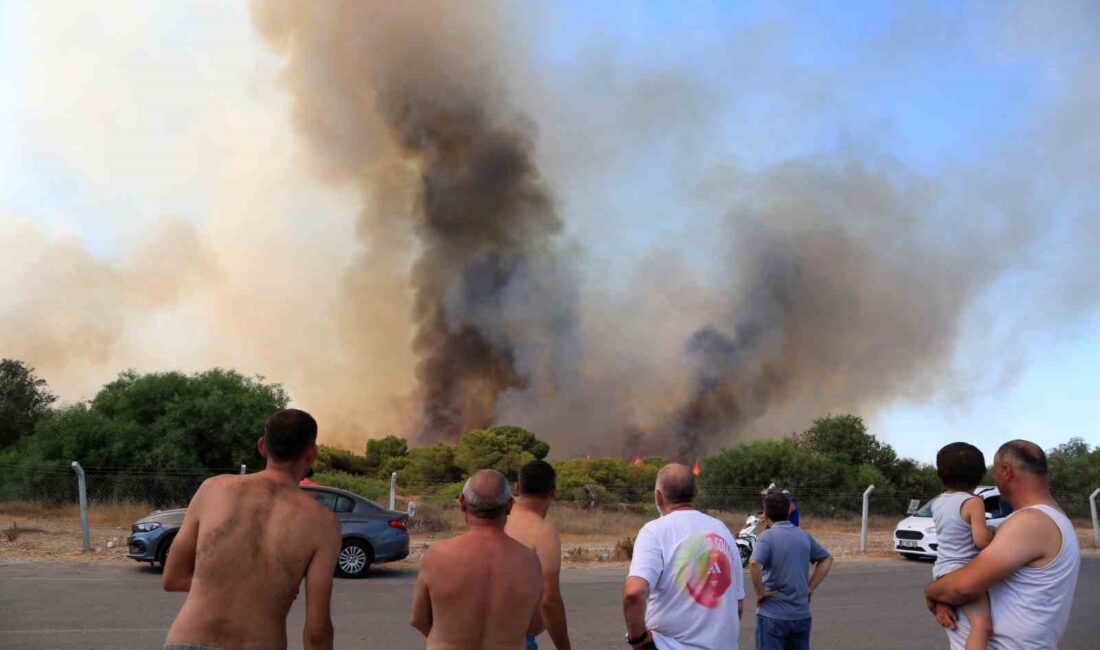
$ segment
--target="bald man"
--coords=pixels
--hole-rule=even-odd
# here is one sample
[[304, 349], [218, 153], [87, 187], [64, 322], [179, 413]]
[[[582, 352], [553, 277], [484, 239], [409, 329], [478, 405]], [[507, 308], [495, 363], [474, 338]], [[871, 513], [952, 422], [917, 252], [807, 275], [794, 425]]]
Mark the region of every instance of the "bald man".
[[939, 623], [947, 628], [951, 650], [963, 650], [969, 630], [965, 615], [955, 609], [989, 593], [994, 630], [987, 646], [992, 649], [1032, 648], [1054, 650], [1067, 625], [1080, 564], [1080, 551], [1074, 527], [1051, 496], [1046, 454], [1037, 445], [1024, 439], [1003, 444], [994, 457], [993, 472], [1003, 501], [1007, 501], [1015, 510], [999, 527], [993, 541], [966, 566], [947, 574], [927, 586], [926, 595], [929, 607]]
[[540, 564], [536, 553], [504, 533], [506, 521], [514, 503], [507, 479], [495, 470], [480, 470], [467, 481], [458, 501], [469, 530], [460, 536], [433, 544], [424, 557], [414, 594], [411, 624], [426, 637], [428, 650], [454, 650], [476, 648], [484, 650], [515, 650], [524, 646], [526, 633], [538, 627], [543, 588]]
[[655, 500], [661, 517], [646, 524], [637, 535], [623, 601], [627, 643], [637, 649], [685, 650], [700, 648], [736, 649], [739, 643], [740, 619], [743, 612], [744, 587], [741, 563], [733, 538], [725, 524], [694, 509], [693, 504], [697, 491], [694, 473], [685, 465], [671, 464], [661, 469], [657, 477]]

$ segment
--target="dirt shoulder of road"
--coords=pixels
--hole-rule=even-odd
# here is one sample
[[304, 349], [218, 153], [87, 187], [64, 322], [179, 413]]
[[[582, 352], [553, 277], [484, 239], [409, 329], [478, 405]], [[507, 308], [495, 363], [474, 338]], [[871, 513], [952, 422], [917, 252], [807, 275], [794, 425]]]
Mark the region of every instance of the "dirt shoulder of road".
[[[83, 552], [78, 510], [75, 506], [45, 507], [29, 504], [0, 504], [0, 563], [55, 562], [129, 564], [126, 542], [131, 524], [150, 512], [147, 506], [136, 505], [95, 506], [89, 510], [92, 552]], [[551, 511], [551, 519], [562, 532], [563, 565], [572, 567], [625, 566], [629, 560], [630, 540], [650, 517], [642, 513], [556, 508]], [[841, 562], [861, 562], [891, 560], [899, 557], [893, 550], [892, 531], [899, 518], [874, 516], [869, 523], [868, 553], [859, 553], [860, 521], [856, 517], [834, 518], [804, 517], [802, 525]], [[397, 565], [417, 567], [425, 552], [435, 541], [459, 534], [462, 529], [460, 514], [449, 509], [426, 513], [412, 526], [410, 557]], [[1100, 549], [1093, 547], [1092, 532], [1085, 522], [1077, 522], [1082, 555], [1100, 557]], [[735, 532], [740, 528], [743, 517], [731, 514], [715, 513]]]

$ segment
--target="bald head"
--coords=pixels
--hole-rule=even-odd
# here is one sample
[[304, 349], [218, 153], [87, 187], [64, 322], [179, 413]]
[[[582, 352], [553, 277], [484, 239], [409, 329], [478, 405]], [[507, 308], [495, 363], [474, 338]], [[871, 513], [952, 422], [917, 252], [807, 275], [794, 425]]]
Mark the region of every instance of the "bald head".
[[485, 469], [477, 472], [466, 481], [462, 492], [468, 513], [472, 516], [482, 519], [500, 519], [506, 516], [509, 503], [512, 497], [511, 488], [505, 476], [496, 470]]
[[1011, 465], [1016, 471], [1042, 477], [1048, 476], [1049, 471], [1045, 452], [1035, 443], [1017, 438], [1004, 444], [998, 450], [996, 456], [996, 462]]
[[662, 494], [666, 503], [672, 505], [692, 502], [696, 495], [696, 484], [695, 477], [690, 468], [684, 465], [674, 463], [664, 466], [658, 473], [656, 484], [656, 490]]

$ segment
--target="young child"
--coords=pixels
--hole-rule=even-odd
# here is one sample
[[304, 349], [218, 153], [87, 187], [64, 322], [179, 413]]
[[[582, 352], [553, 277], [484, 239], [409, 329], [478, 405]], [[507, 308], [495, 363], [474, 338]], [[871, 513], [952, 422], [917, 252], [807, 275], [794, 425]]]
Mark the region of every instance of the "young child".
[[[933, 568], [933, 577], [937, 579], [966, 565], [992, 541], [993, 531], [987, 526], [983, 499], [973, 494], [986, 470], [984, 457], [981, 451], [969, 443], [957, 442], [945, 446], [937, 453], [937, 472], [947, 490], [932, 503], [932, 511], [938, 542], [937, 559]], [[965, 650], [985, 650], [993, 631], [993, 625], [988, 594], [983, 594], [980, 598], [961, 608], [970, 623], [971, 630], [966, 642]]]

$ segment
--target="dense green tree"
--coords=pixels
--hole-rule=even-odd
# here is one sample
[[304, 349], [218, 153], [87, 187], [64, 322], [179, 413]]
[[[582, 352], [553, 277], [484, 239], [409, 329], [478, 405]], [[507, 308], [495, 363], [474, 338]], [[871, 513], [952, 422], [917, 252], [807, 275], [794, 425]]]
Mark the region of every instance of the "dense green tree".
[[486, 429], [471, 430], [463, 434], [454, 452], [454, 464], [468, 475], [485, 468], [497, 469], [513, 480], [517, 479], [519, 468], [534, 459], [543, 459], [549, 452], [549, 444], [536, 438], [533, 433], [519, 427], [509, 426], [499, 426]]
[[1082, 495], [1089, 494], [1100, 485], [1100, 447], [1090, 447], [1083, 438], [1075, 437], [1065, 443], [1048, 451], [1048, 459], [1053, 489], [1057, 492]]
[[430, 446], [411, 449], [407, 454], [390, 458], [383, 470], [387, 478], [391, 472], [398, 471], [398, 480], [400, 485], [414, 488], [420, 490], [429, 489], [460, 480], [463, 476], [463, 472], [455, 463], [456, 449], [450, 445], [440, 442]]
[[266, 418], [287, 405], [288, 398], [280, 386], [245, 377], [233, 371], [215, 369], [191, 375], [175, 372], [144, 374], [127, 371], [103, 388], [91, 402], [78, 404], [52, 412], [39, 420], [34, 432], [13, 449], [20, 460], [63, 462], [78, 460], [87, 467], [139, 467], [229, 469], [243, 463], [255, 468], [263, 465], [255, 446]]
[[405, 456], [408, 452], [407, 439], [391, 435], [382, 438], [368, 440], [365, 450], [368, 472], [377, 474], [386, 466], [390, 459]]
[[3, 358], [0, 362], [0, 449], [12, 445], [24, 436], [31, 433], [37, 420], [47, 411], [56, 398], [49, 390], [46, 381], [35, 376], [34, 369], [29, 367], [21, 361]]
[[811, 452], [832, 457], [840, 462], [853, 466], [864, 465], [871, 465], [884, 472], [897, 460], [897, 455], [891, 447], [880, 442], [876, 437], [869, 433], [865, 424], [860, 416], [846, 415], [830, 415], [814, 420], [811, 427], [798, 437], [799, 445]]

